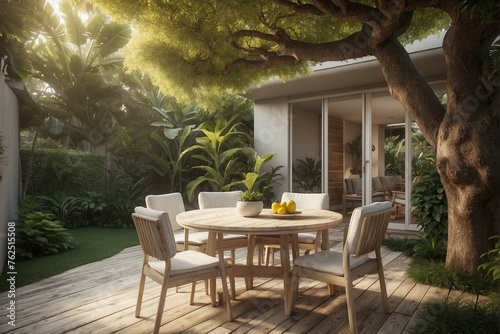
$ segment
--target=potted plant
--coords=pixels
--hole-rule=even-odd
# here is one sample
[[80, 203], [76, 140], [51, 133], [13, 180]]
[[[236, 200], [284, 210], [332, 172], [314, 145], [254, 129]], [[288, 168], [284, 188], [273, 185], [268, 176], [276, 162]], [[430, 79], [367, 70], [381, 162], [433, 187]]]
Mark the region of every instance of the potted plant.
[[247, 188], [242, 194], [237, 204], [237, 211], [243, 216], [247, 217], [251, 217], [258, 216], [261, 212], [263, 208], [263, 201], [264, 197], [262, 192], [257, 188], [260, 168], [263, 163], [271, 159], [274, 154], [270, 153], [265, 155], [261, 157], [257, 157], [254, 169], [254, 171], [244, 174], [244, 179], [240, 182]]
[[361, 170], [362, 148], [362, 138], [363, 137], [359, 136], [351, 142], [346, 143], [345, 148], [345, 149], [347, 153], [352, 155], [352, 159], [351, 174], [356, 175], [357, 175], [361, 174]]
[[296, 163], [293, 167], [293, 182], [298, 185], [295, 187], [295, 191], [302, 190], [307, 193], [314, 192], [321, 188], [321, 178], [322, 174], [321, 167], [321, 160], [317, 161], [313, 158], [306, 157], [305, 160], [300, 159], [296, 159]]

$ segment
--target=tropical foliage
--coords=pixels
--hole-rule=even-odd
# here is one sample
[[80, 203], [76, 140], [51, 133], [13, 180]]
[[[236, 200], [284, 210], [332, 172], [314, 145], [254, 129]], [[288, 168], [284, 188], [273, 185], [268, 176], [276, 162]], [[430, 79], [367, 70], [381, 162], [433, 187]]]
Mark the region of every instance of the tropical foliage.
[[16, 253], [18, 259], [31, 258], [37, 255], [46, 255], [56, 253], [73, 248], [73, 239], [69, 232], [62, 226], [61, 222], [55, 219], [54, 215], [49, 213], [20, 211], [20, 219], [16, 227], [17, 231], [17, 238]]
[[321, 160], [316, 161], [314, 158], [307, 157], [304, 159], [296, 159], [293, 168], [293, 181], [295, 185], [295, 191], [314, 192], [321, 189], [322, 172], [321, 167]]
[[246, 161], [253, 156], [253, 149], [243, 143], [249, 143], [248, 134], [237, 129], [242, 125], [236, 122], [234, 117], [227, 121], [220, 119], [215, 123], [207, 121], [200, 125], [199, 130], [204, 134], [196, 138], [196, 144], [188, 148], [182, 152], [181, 158], [193, 151], [191, 159], [195, 159], [199, 162], [194, 164], [194, 169], [197, 170], [202, 174], [188, 184], [186, 189], [188, 198], [191, 202], [195, 195], [195, 191], [201, 186], [212, 191], [225, 191], [230, 190], [232, 182], [237, 181], [241, 172], [249, 169]]
[[29, 37], [31, 29], [26, 29], [30, 22], [29, 16], [30, 10], [30, 6], [21, 6], [20, 1], [12, 0], [0, 0], [0, 58], [3, 62], [0, 71], [7, 74], [12, 79], [22, 79], [28, 76], [30, 69], [30, 65], [26, 50], [23, 45]]
[[68, 1], [62, 1], [59, 5], [61, 16], [57, 15], [51, 5], [42, 0], [34, 0], [32, 17], [39, 33], [27, 42], [26, 47], [29, 53], [33, 70], [29, 87], [35, 99], [51, 116], [52, 125], [50, 131], [51, 135], [62, 137], [66, 147], [92, 149], [102, 144], [107, 143], [114, 131], [114, 118], [122, 113], [123, 99], [122, 101], [123, 89], [119, 82], [114, 82], [113, 74], [122, 70], [122, 57], [116, 53], [128, 43], [132, 32], [128, 25], [111, 22], [103, 15], [91, 7], [87, 6], [76, 7]]

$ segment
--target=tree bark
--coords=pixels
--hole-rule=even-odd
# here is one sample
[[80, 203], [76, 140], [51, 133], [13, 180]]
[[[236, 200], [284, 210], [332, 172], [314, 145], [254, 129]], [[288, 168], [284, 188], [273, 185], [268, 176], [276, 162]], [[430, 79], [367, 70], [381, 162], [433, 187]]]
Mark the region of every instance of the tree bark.
[[418, 74], [404, 48], [394, 39], [389, 39], [377, 47], [374, 52], [380, 63], [392, 95], [403, 104], [420, 127], [427, 139], [437, 150], [437, 165], [448, 200], [448, 247], [446, 263], [447, 268], [457, 268], [469, 273], [475, 272], [481, 260], [480, 256], [492, 248], [494, 242], [487, 240], [492, 236], [500, 233], [500, 136], [499, 87], [493, 85], [488, 77], [483, 76], [486, 56], [492, 41], [492, 37], [498, 34], [496, 29], [458, 13], [449, 13], [452, 17], [452, 25], [448, 31], [443, 45], [447, 66], [447, 104], [446, 109], [441, 105], [429, 86]]

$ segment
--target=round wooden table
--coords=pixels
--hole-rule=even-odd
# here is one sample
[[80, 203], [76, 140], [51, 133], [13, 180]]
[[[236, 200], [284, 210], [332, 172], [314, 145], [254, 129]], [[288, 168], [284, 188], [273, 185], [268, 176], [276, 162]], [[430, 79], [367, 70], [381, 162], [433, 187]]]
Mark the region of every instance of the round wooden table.
[[[328, 249], [329, 243], [329, 236], [328, 229], [335, 227], [342, 223], [342, 214], [327, 210], [300, 210], [300, 213], [292, 215], [276, 215], [269, 209], [265, 209], [258, 217], [244, 217], [238, 214], [235, 208], [215, 208], [209, 209], [187, 211], [176, 215], [177, 222], [184, 228], [210, 232], [207, 247], [207, 253], [214, 256], [218, 240], [223, 241], [223, 233], [248, 235], [247, 265], [233, 265], [234, 276], [245, 277], [248, 290], [253, 287], [253, 277], [260, 277], [283, 278], [284, 286], [284, 302], [286, 311], [289, 301], [291, 264], [290, 259], [290, 245], [291, 243], [294, 256], [298, 256], [298, 240], [297, 233], [301, 232], [322, 231], [322, 249]], [[276, 235], [280, 237], [281, 267], [254, 265], [253, 258], [256, 235]], [[219, 244], [219, 259], [224, 262], [222, 251], [222, 244]]]

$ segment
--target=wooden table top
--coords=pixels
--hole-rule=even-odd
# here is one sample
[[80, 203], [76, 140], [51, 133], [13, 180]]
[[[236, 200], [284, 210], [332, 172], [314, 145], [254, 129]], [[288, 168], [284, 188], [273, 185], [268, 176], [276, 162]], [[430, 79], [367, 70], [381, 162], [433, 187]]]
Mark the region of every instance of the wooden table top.
[[342, 223], [342, 215], [333, 211], [325, 210], [300, 210], [301, 213], [290, 215], [282, 215], [274, 214], [271, 209], [264, 209], [260, 215], [256, 217], [244, 217], [237, 213], [236, 208], [218, 208], [187, 211], [177, 215], [177, 222], [182, 226], [186, 228], [214, 232], [241, 234], [264, 234], [272, 235], [294, 233], [316, 231], [332, 228]]

